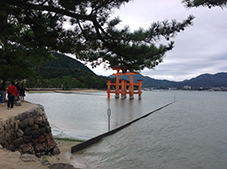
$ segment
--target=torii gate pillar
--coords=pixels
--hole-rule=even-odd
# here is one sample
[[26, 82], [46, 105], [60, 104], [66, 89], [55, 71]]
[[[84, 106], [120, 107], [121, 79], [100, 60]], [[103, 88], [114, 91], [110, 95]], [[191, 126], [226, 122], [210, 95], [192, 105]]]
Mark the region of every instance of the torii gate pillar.
[[136, 73], [130, 73], [132, 72], [128, 73], [130, 75], [129, 88], [129, 99], [132, 100], [134, 99], [134, 88], [133, 75]]
[[138, 92], [139, 100], [141, 100], [141, 96], [142, 92], [141, 90], [142, 84], [142, 80], [138, 80], [139, 84], [139, 91]]
[[[141, 88], [142, 84], [142, 80], [138, 80], [139, 83], [134, 83], [133, 80], [133, 75], [138, 74], [135, 72], [128, 72], [120, 73], [120, 70], [122, 70], [122, 68], [113, 68], [113, 70], [117, 70], [117, 73], [112, 75], [115, 76], [116, 76], [116, 81], [115, 83], [111, 83], [109, 79], [107, 82], [108, 87], [107, 91], [108, 95], [107, 96], [108, 100], [110, 97], [110, 93], [115, 93], [115, 98], [118, 99], [119, 97], [120, 92], [121, 94], [121, 99], [125, 99], [126, 98], [126, 94], [129, 94], [129, 98], [130, 100], [134, 99], [134, 94], [138, 94], [139, 98], [140, 99], [141, 99], [141, 95], [142, 93]], [[121, 80], [121, 84], [120, 84], [120, 80], [119, 76], [123, 76], [121, 75], [129, 75], [130, 77], [129, 83], [127, 83], [127, 81], [123, 79]], [[139, 86], [139, 90], [138, 92], [134, 92], [134, 86]], [[111, 91], [110, 88], [111, 85], [115, 86], [115, 91]], [[127, 91], [127, 86], [129, 86], [129, 91]], [[121, 85], [121, 92], [119, 87], [120, 87]]]
[[116, 83], [115, 94], [115, 98], [118, 99], [119, 97], [119, 92], [120, 94], [119, 89], [119, 84], [120, 86], [119, 81], [119, 70], [120, 72], [121, 68], [115, 68], [112, 70], [117, 70], [116, 77]]

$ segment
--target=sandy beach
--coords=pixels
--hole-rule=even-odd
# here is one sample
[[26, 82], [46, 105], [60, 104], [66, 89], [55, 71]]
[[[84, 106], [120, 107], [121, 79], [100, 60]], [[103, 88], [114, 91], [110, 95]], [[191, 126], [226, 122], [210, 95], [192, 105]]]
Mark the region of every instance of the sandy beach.
[[60, 93], [72, 93], [83, 92], [81, 93], [88, 92], [106, 92], [106, 90], [90, 89], [75, 89], [65, 90], [59, 89], [55, 89], [51, 90], [53, 89], [47, 89], [38, 88], [34, 89], [30, 89], [30, 91], [28, 92], [35, 93], [55, 93], [53, 92]]

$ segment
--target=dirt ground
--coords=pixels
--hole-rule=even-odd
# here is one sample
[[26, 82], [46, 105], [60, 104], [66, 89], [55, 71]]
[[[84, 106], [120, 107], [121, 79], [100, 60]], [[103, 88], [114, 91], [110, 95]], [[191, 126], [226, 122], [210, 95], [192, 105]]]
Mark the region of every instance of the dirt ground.
[[56, 141], [61, 152], [59, 155], [55, 156], [46, 156], [39, 158], [33, 156], [32, 159], [26, 161], [20, 158], [22, 157], [19, 152], [12, 152], [3, 148], [0, 145], [0, 168], [3, 169], [48, 169], [49, 167], [49, 165], [47, 165], [41, 164], [48, 161], [50, 164], [59, 163], [64, 163], [69, 164], [68, 160], [71, 149], [71, 147], [79, 143], [80, 142], [72, 141], [64, 141], [60, 140], [62, 141]]

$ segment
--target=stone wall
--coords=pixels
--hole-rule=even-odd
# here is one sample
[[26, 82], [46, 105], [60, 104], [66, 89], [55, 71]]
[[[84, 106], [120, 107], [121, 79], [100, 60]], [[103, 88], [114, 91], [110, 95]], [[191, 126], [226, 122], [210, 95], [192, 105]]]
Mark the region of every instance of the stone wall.
[[38, 157], [45, 155], [56, 155], [60, 153], [56, 143], [53, 138], [51, 131], [51, 128], [47, 119], [47, 117], [44, 111], [44, 107], [38, 104], [37, 107], [20, 114], [16, 116], [7, 118], [0, 121], [0, 144], [5, 148], [12, 151], [18, 151], [22, 154], [27, 153], [36, 155]]

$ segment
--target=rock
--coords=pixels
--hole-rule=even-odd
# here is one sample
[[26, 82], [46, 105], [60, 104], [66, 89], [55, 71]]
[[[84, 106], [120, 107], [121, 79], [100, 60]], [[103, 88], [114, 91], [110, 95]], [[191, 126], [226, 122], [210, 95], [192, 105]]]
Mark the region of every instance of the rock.
[[32, 111], [31, 113], [31, 117], [37, 117], [38, 116], [38, 112], [36, 111]]
[[21, 154], [23, 154], [22, 149], [20, 148], [18, 148], [14, 151], [17, 151]]
[[22, 129], [26, 128], [27, 126], [28, 128], [28, 121], [29, 120], [25, 119], [24, 120], [19, 122], [19, 127]]
[[38, 158], [42, 158], [41, 157], [46, 155], [45, 152], [37, 152], [36, 155]]
[[42, 162], [41, 160], [42, 165], [50, 165], [49, 161], [47, 160], [43, 160]]
[[9, 145], [7, 141], [6, 140], [3, 144], [3, 147], [7, 149], [9, 149]]
[[16, 120], [14, 123], [14, 129], [16, 132], [19, 128], [19, 125], [18, 124], [19, 120]]
[[16, 101], [15, 104], [17, 106], [21, 106], [22, 105], [20, 101]]
[[14, 132], [13, 131], [13, 130], [11, 130], [11, 136], [10, 136], [12, 140], [14, 140], [18, 137], [16, 137], [16, 133]]
[[36, 153], [36, 156], [39, 158], [42, 156], [41, 153]]
[[53, 137], [52, 133], [45, 133], [44, 136], [46, 139], [53, 139]]
[[41, 135], [45, 134], [45, 130], [47, 129], [44, 128], [40, 128], [39, 131]]
[[9, 146], [9, 150], [12, 151], [14, 151], [16, 147], [15, 146], [14, 144], [10, 144]]
[[52, 155], [56, 155], [60, 154], [60, 151], [58, 147], [56, 146], [55, 146], [52, 152]]
[[34, 124], [31, 128], [33, 130], [38, 130], [39, 128], [38, 124]]
[[37, 144], [38, 143], [38, 139], [32, 139], [32, 144], [33, 146]]
[[55, 141], [50, 139], [45, 140], [47, 141], [47, 146], [49, 151], [55, 147], [57, 145]]
[[5, 137], [7, 132], [4, 130], [1, 132], [0, 139], [0, 143], [4, 142], [6, 137]]
[[15, 151], [12, 153], [18, 156], [22, 156], [21, 155], [20, 151]]
[[17, 137], [19, 138], [23, 136], [24, 134], [24, 133], [20, 128], [16, 133]]
[[18, 116], [18, 118], [21, 122], [22, 121], [26, 119], [27, 119], [27, 112], [25, 112], [21, 114]]
[[43, 143], [45, 140], [44, 136], [42, 135], [38, 137], [38, 141], [39, 143]]
[[36, 130], [34, 131], [32, 131], [32, 137], [35, 139], [39, 137], [40, 136], [40, 132]]
[[34, 117], [34, 121], [37, 125], [38, 124], [42, 123], [42, 117], [36, 117], [35, 119]]
[[51, 127], [49, 126], [47, 126], [45, 132], [47, 133], [51, 133]]
[[23, 139], [25, 143], [32, 142], [32, 136], [30, 135], [28, 136], [23, 136]]
[[41, 144], [36, 144], [35, 147], [36, 153], [37, 151], [40, 152], [45, 152], [47, 148], [45, 143]]
[[57, 163], [50, 165], [50, 167], [48, 168], [53, 169], [76, 169], [73, 165], [62, 163]]
[[34, 155], [28, 154], [24, 154], [20, 156], [20, 159], [24, 162], [35, 162], [40, 160]]
[[3, 126], [0, 126], [0, 136], [2, 134], [4, 130], [5, 130]]
[[32, 129], [29, 127], [28, 127], [24, 130], [24, 134], [27, 135], [27, 136], [32, 134]]
[[20, 146], [23, 141], [23, 139], [22, 138], [17, 138], [19, 139], [15, 139], [13, 142], [13, 143], [17, 149], [19, 146]]
[[11, 125], [7, 124], [9, 125], [5, 125], [5, 129], [7, 132], [11, 130]]
[[11, 144], [13, 140], [11, 138], [10, 134], [7, 134], [6, 137], [7, 139], [6, 140], [9, 144], [10, 145]]
[[30, 143], [26, 144], [20, 145], [20, 149], [21, 148], [23, 155], [24, 153], [35, 154], [35, 152], [32, 145], [30, 144], [32, 143]]
[[43, 122], [39, 124], [39, 128], [45, 128], [46, 127], [46, 123]]
[[34, 118], [32, 117], [30, 118], [28, 118], [28, 124], [30, 127], [34, 125]]

